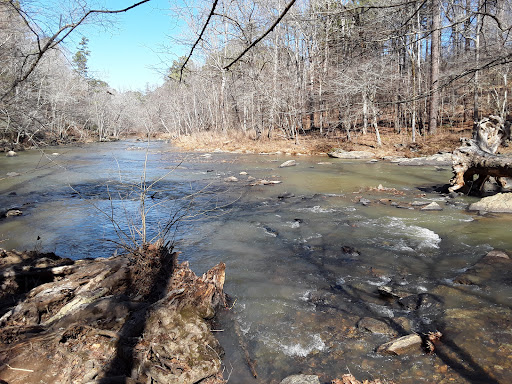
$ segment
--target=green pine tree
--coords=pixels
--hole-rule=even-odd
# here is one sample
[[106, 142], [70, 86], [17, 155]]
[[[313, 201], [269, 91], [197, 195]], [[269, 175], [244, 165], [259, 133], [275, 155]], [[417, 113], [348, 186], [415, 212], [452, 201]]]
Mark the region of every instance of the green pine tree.
[[88, 46], [89, 39], [83, 36], [77, 47], [77, 51], [74, 55], [72, 59], [73, 65], [76, 71], [80, 76], [84, 78], [88, 78], [88, 57], [90, 56], [90, 52]]

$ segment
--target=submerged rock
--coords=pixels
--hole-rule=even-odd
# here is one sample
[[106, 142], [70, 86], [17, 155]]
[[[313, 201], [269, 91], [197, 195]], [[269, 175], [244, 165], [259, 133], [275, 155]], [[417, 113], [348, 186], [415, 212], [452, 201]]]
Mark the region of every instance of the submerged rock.
[[484, 285], [488, 282], [496, 283], [501, 281], [506, 284], [512, 279], [512, 261], [509, 256], [504, 251], [494, 250], [489, 252], [475, 264], [466, 271], [454, 278], [454, 283], [465, 285]]
[[390, 335], [396, 336], [398, 333], [387, 324], [383, 321], [372, 318], [366, 317], [360, 320], [357, 325], [359, 329], [370, 332], [370, 333]]
[[320, 381], [318, 376], [314, 375], [308, 375], [298, 374], [300, 375], [295, 375], [289, 376], [281, 381], [280, 384], [320, 384]]
[[443, 304], [442, 300], [438, 297], [429, 293], [421, 293], [419, 294], [412, 294], [401, 298], [397, 301], [403, 308], [414, 311], [417, 310], [438, 309], [442, 308]]
[[[270, 180], [262, 179], [260, 180], [259, 180], [254, 183], [250, 184], [252, 186], [266, 185], [270, 185], [279, 184], [283, 182], [279, 180]], [[249, 179], [248, 180], [249, 182]]]

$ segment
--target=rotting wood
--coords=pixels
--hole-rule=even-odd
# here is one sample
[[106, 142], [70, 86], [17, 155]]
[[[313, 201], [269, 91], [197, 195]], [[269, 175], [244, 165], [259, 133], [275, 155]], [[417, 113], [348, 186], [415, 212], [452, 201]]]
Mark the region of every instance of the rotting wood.
[[[505, 156], [496, 154], [499, 146], [505, 143], [510, 137], [510, 122], [504, 122], [502, 118], [497, 116], [491, 116], [478, 122], [473, 139], [461, 139], [462, 145], [454, 151], [452, 168], [454, 176], [450, 181], [451, 185], [449, 192], [460, 191], [467, 194], [472, 191], [481, 192], [485, 183], [490, 177], [494, 177], [500, 187], [506, 187], [505, 177], [512, 177], [512, 156]], [[476, 174], [478, 179], [474, 180]]]

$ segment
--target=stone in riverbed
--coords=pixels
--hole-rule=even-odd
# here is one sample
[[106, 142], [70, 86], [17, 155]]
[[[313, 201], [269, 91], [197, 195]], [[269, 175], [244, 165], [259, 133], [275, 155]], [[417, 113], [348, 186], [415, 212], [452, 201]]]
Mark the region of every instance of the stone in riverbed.
[[414, 294], [408, 295], [399, 299], [398, 302], [403, 308], [411, 311], [418, 310], [432, 310], [441, 309], [443, 305], [442, 300], [438, 297], [429, 293], [422, 293], [418, 294]]
[[422, 351], [421, 347], [422, 343], [421, 337], [417, 334], [410, 334], [393, 340], [378, 347], [377, 352], [382, 354], [395, 355], [401, 355], [413, 353], [421, 353]]
[[396, 336], [397, 332], [394, 330], [387, 324], [383, 321], [368, 317], [365, 317], [360, 320], [357, 325], [358, 328], [365, 331], [376, 334], [382, 334]]
[[512, 213], [512, 193], [499, 193], [495, 195], [483, 198], [478, 202], [471, 204], [468, 209], [471, 211], [480, 211], [500, 213]]
[[454, 278], [454, 283], [465, 285], [485, 285], [491, 282], [496, 283], [501, 282], [507, 285], [510, 280], [512, 275], [512, 261], [509, 256], [504, 251], [494, 250], [489, 252], [468, 270]]
[[17, 209], [10, 209], [5, 213], [5, 217], [11, 217], [18, 216], [22, 215], [22, 211]]
[[361, 198], [359, 201], [359, 203], [363, 205], [364, 206], [368, 206], [369, 204], [370, 206], [371, 200], [365, 198]]
[[411, 204], [411, 206], [418, 207], [426, 206], [430, 204], [428, 201], [413, 201]]
[[279, 164], [279, 168], [289, 167], [294, 166], [297, 164], [295, 160], [289, 160], [287, 161], [286, 161], [280, 165]]
[[18, 155], [15, 151], [11, 150], [6, 153], [6, 157], [14, 157]]
[[425, 206], [420, 209], [422, 211], [441, 211], [444, 209], [436, 202], [431, 202], [431, 203]]
[[371, 152], [365, 151], [347, 151], [340, 149], [334, 149], [334, 150], [328, 153], [328, 156], [333, 158], [348, 159], [373, 159], [375, 156], [375, 154]]
[[235, 176], [232, 176], [225, 178], [224, 181], [229, 182], [238, 182], [238, 178], [235, 177]]
[[320, 384], [320, 382], [318, 376], [314, 375], [292, 375], [282, 380], [280, 384]]

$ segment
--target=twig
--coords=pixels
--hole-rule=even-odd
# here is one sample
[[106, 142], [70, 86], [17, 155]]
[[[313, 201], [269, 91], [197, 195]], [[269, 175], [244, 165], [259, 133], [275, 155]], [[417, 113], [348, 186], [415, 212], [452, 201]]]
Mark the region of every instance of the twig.
[[192, 55], [195, 48], [202, 38], [202, 36], [204, 33], [209, 23], [211, 18], [215, 13], [215, 9], [217, 5], [218, 1], [219, 0], [215, 0], [213, 3], [212, 8], [202, 29], [198, 37], [192, 47], [191, 50], [186, 59], [182, 65], [180, 69], [180, 74], [179, 81], [181, 82], [183, 76], [183, 72], [185, 68], [186, 65], [190, 59]]
[[26, 372], [33, 372], [35, 371], [30, 369], [14, 368], [9, 365], [10, 364], [6, 364], [7, 367], [12, 370]]

